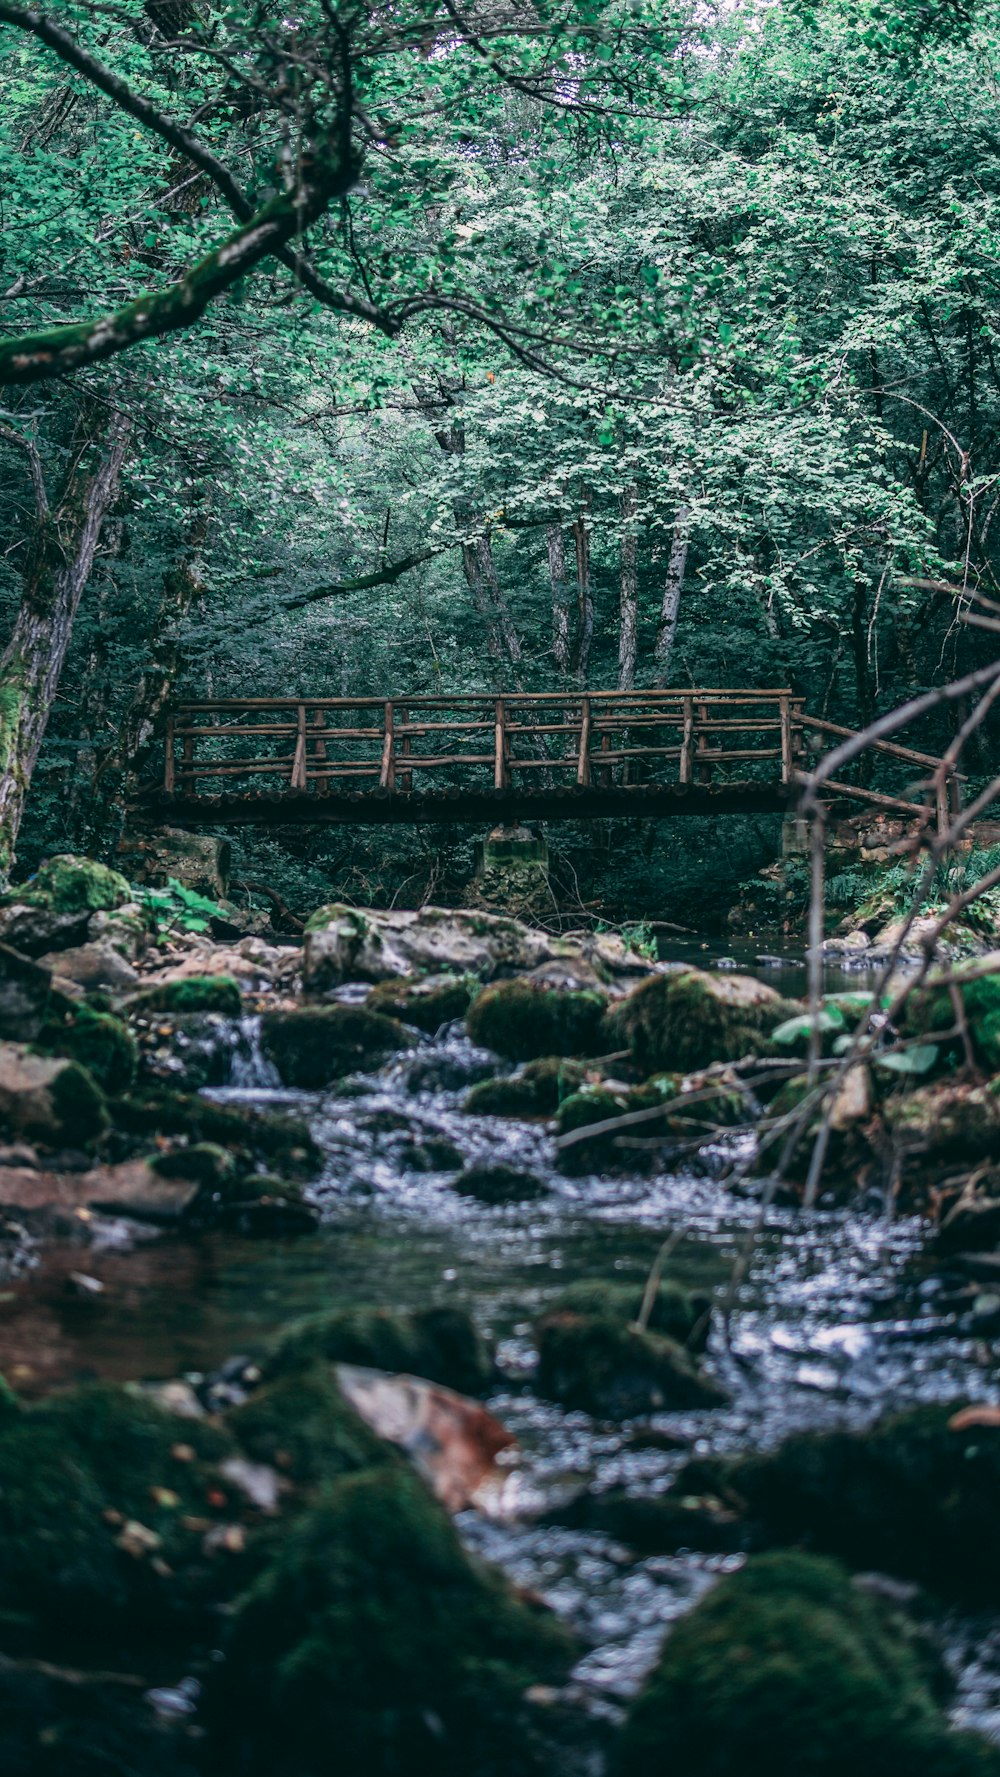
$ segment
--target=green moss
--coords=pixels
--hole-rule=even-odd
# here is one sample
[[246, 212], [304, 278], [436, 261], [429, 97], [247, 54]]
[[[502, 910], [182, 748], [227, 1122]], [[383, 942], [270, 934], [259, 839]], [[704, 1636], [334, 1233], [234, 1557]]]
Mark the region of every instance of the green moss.
[[91, 1074], [77, 1062], [69, 1061], [59, 1071], [48, 1090], [61, 1127], [60, 1134], [64, 1143], [86, 1145], [104, 1132], [109, 1123], [108, 1109], [104, 1094]]
[[369, 923], [364, 914], [346, 904], [334, 903], [315, 910], [306, 923], [304, 930], [305, 934], [326, 931], [331, 925], [347, 922], [358, 936], [363, 936], [369, 931]]
[[242, 995], [238, 984], [233, 977], [221, 974], [214, 976], [193, 976], [157, 984], [131, 996], [128, 1002], [129, 1013], [142, 1014], [147, 1012], [176, 1013], [212, 1012], [238, 1018], [242, 1009]]
[[111, 910], [133, 899], [131, 886], [120, 873], [92, 860], [68, 854], [49, 859], [26, 884], [20, 885], [9, 898], [25, 904], [43, 906], [59, 912], [74, 912]]
[[[708, 1336], [712, 1298], [699, 1291], [690, 1291], [669, 1278], [661, 1278], [655, 1293], [647, 1322], [649, 1331], [672, 1339], [692, 1350], [703, 1351]], [[582, 1279], [559, 1294], [550, 1306], [549, 1312], [603, 1317], [626, 1326], [635, 1321], [640, 1311], [644, 1295], [644, 1282], [629, 1283], [599, 1279]]]
[[465, 1016], [473, 996], [480, 986], [474, 976], [460, 975], [407, 979], [383, 982], [375, 986], [365, 1002], [367, 1009], [389, 1016], [433, 1035], [445, 1024]]
[[796, 1777], [841, 1777], [846, 1767], [859, 1777], [957, 1777], [1000, 1772], [1000, 1754], [980, 1740], [951, 1732], [929, 1685], [927, 1668], [904, 1631], [835, 1564], [796, 1554], [761, 1557], [726, 1578], [670, 1631], [657, 1669], [628, 1717], [616, 1777], [660, 1777], [660, 1773], [698, 1771], [702, 1777], [737, 1777], [774, 1771]]
[[274, 1466], [296, 1483], [310, 1486], [398, 1460], [392, 1448], [376, 1436], [345, 1400], [327, 1363], [319, 1363], [291, 1373], [258, 1389], [245, 1404], [227, 1415], [227, 1426], [251, 1459]]
[[333, 1310], [308, 1316], [285, 1328], [266, 1363], [267, 1374], [280, 1375], [321, 1359], [419, 1375], [471, 1395], [486, 1391], [495, 1375], [492, 1357], [469, 1316], [459, 1309], [434, 1308], [406, 1313], [377, 1308]]
[[64, 1055], [85, 1067], [105, 1092], [112, 1094], [127, 1090], [134, 1080], [138, 1064], [139, 1051], [134, 1035], [118, 1017], [83, 1004], [73, 1005], [63, 1018], [51, 1020], [43, 1029], [37, 1047], [45, 1053]]
[[472, 1004], [465, 1023], [472, 1040], [512, 1060], [530, 1060], [541, 1057], [598, 1055], [607, 1048], [603, 1032], [605, 997], [594, 991], [563, 991], [542, 986], [527, 980], [510, 980], [484, 989]]
[[639, 1067], [647, 1073], [663, 1070], [695, 1071], [716, 1063], [765, 1052], [770, 1034], [780, 1023], [802, 1011], [801, 1005], [781, 998], [774, 990], [750, 977], [731, 974], [712, 975], [695, 969], [653, 977], [611, 1008], [608, 1020], [612, 1035], [608, 1048], [627, 1045]]
[[274, 1164], [292, 1178], [311, 1178], [322, 1170], [323, 1156], [305, 1124], [294, 1118], [215, 1104], [204, 1098], [153, 1086], [119, 1097], [113, 1104], [115, 1127], [136, 1137], [182, 1135], [194, 1142], [209, 1142], [223, 1146], [255, 1163]]
[[382, 1777], [441, 1777], [457, 1771], [514, 1777], [533, 1768], [520, 1718], [522, 1693], [531, 1683], [563, 1676], [571, 1648], [562, 1629], [515, 1599], [501, 1580], [472, 1565], [448, 1519], [415, 1475], [395, 1464], [343, 1479], [284, 1536], [269, 1567], [238, 1605], [224, 1640], [225, 1662], [214, 1670], [206, 1686], [205, 1715], [211, 1739], [235, 1769], [258, 1771], [291, 1770], [309, 1777], [331, 1770]]
[[1000, 1427], [983, 1423], [950, 1430], [959, 1402], [946, 1406], [927, 1406], [887, 1417], [866, 1432], [809, 1433], [792, 1437], [768, 1455], [743, 1459], [726, 1470], [726, 1483], [747, 1502], [750, 1514], [781, 1540], [810, 1539], [818, 1546], [857, 1563], [910, 1576], [949, 1593], [989, 1599], [1000, 1589], [1000, 1525], [995, 1504], [1000, 1495]]
[[698, 1369], [687, 1352], [673, 1340], [654, 1333], [640, 1333], [613, 1316], [563, 1311], [548, 1313], [537, 1326], [539, 1360], [536, 1385], [540, 1394], [568, 1406], [606, 1418], [621, 1419], [653, 1411], [716, 1406], [726, 1401], [726, 1392]]
[[546, 1116], [554, 1114], [564, 1099], [578, 1089], [587, 1074], [585, 1068], [578, 1063], [556, 1056], [548, 1056], [531, 1061], [514, 1076], [481, 1082], [471, 1088], [464, 1102], [463, 1109], [472, 1114], [524, 1117]]
[[262, 1044], [286, 1085], [308, 1090], [320, 1089], [351, 1072], [380, 1064], [390, 1055], [411, 1045], [402, 1024], [364, 1006], [333, 1005], [266, 1013], [262, 1021]]
[[194, 1181], [205, 1188], [224, 1191], [233, 1187], [236, 1181], [236, 1165], [233, 1155], [226, 1149], [212, 1143], [197, 1143], [153, 1156], [148, 1162], [152, 1170], [164, 1177]]

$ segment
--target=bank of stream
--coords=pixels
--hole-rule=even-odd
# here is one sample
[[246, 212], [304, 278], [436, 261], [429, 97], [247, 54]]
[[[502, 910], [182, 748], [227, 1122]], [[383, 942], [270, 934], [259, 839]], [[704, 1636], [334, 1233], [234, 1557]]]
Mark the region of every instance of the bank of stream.
[[[144, 1240], [111, 1219], [101, 1223], [83, 1267], [104, 1289], [71, 1291], [65, 1280], [83, 1262], [75, 1247], [55, 1244], [0, 1300], [0, 1370], [29, 1393], [85, 1377], [150, 1378], [211, 1370], [238, 1353], [253, 1353], [282, 1322], [314, 1309], [379, 1304], [390, 1308], [462, 1305], [495, 1343], [507, 1385], [487, 1403], [523, 1446], [519, 1510], [499, 1522], [465, 1511], [459, 1525], [466, 1541], [548, 1602], [582, 1632], [587, 1649], [573, 1676], [582, 1703], [595, 1715], [616, 1713], [649, 1671], [665, 1627], [741, 1556], [684, 1553], [640, 1559], [606, 1535], [549, 1521], [582, 1486], [658, 1495], [690, 1457], [772, 1447], [793, 1429], [865, 1426], [880, 1413], [921, 1402], [1000, 1401], [993, 1348], [949, 1302], [947, 1279], [922, 1261], [926, 1227], [919, 1221], [834, 1210], [768, 1207], [718, 1187], [719, 1149], [675, 1170], [566, 1177], [557, 1166], [552, 1136], [544, 1124], [472, 1114], [461, 1107], [470, 1085], [505, 1070], [455, 1022], [374, 1071], [313, 1094], [282, 1089], [256, 1041], [256, 1020], [244, 1018], [231, 1083], [211, 1095], [232, 1106], [290, 1109], [307, 1120], [326, 1162], [309, 1195], [322, 1214], [312, 1240], [249, 1240], [214, 1231], [191, 1239]], [[670, 1274], [716, 1299], [708, 1361], [732, 1396], [728, 1407], [660, 1414], [640, 1425], [599, 1422], [543, 1400], [533, 1391], [531, 1327], [540, 1310], [571, 1281], [599, 1278], [642, 1284], [666, 1235], [676, 1238]], [[1000, 1618], [954, 1613], [943, 1626], [947, 1655], [958, 1681], [953, 1717], [1000, 1740]], [[547, 1188], [537, 1201], [492, 1207], [456, 1193], [452, 1184], [461, 1165], [499, 1159], [535, 1174]], [[800, 959], [755, 960], [736, 957], [786, 994], [802, 991]], [[726, 965], [699, 943], [678, 950], [678, 959]], [[733, 1286], [734, 1266], [750, 1252], [745, 1273]], [[581, 1751], [580, 1773], [595, 1768]]]

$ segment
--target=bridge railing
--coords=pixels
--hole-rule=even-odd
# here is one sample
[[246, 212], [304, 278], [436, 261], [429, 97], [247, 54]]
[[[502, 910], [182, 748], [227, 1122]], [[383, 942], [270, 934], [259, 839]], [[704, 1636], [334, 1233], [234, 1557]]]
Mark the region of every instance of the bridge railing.
[[[723, 784], [797, 784], [814, 757], [854, 731], [806, 713], [791, 690], [678, 689], [667, 690], [431, 695], [392, 698], [228, 699], [186, 703], [174, 709], [167, 724], [163, 784], [168, 795], [197, 800], [221, 797], [355, 795], [375, 792], [403, 798], [415, 793], [629, 788]], [[935, 804], [939, 828], [959, 799], [960, 775], [940, 772], [939, 758], [895, 742], [879, 741], [851, 768], [854, 781], [830, 783], [827, 791], [912, 816]]]
[[795, 768], [799, 713], [791, 691], [669, 691], [482, 694], [387, 699], [365, 698], [215, 700], [182, 704], [173, 711], [167, 725], [163, 786], [168, 794], [215, 795], [245, 788], [321, 795], [336, 790], [381, 790], [401, 794], [424, 788], [622, 785], [674, 782], [685, 784], [760, 777], [790, 782]]

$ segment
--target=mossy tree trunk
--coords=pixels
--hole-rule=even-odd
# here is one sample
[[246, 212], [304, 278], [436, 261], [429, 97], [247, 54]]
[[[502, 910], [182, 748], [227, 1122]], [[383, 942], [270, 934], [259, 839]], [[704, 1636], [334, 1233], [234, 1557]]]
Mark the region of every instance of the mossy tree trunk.
[[[25, 573], [24, 593], [10, 640], [0, 662], [0, 880], [6, 881], [12, 868], [25, 802], [66, 657], [80, 600], [90, 577], [106, 517], [117, 495], [132, 422], [118, 413], [78, 440], [69, 472], [55, 507], [49, 507], [36, 451], [25, 442], [31, 461], [37, 511], [35, 534]], [[100, 454], [96, 467], [92, 466], [95, 450]]]
[[668, 680], [687, 563], [688, 549], [687, 512], [683, 509], [675, 524], [664, 585], [658, 629], [654, 650], [655, 684], [660, 687], [666, 686]]
[[634, 688], [637, 657], [638, 604], [637, 567], [637, 537], [635, 523], [637, 497], [635, 487], [624, 489], [621, 500], [623, 526], [621, 539], [620, 576], [619, 668], [618, 687], [621, 691]]

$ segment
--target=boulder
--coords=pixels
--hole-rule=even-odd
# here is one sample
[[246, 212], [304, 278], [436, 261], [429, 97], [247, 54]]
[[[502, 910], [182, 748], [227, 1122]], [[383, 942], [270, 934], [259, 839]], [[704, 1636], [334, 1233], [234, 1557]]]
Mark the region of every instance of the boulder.
[[410, 1046], [410, 1040], [403, 1026], [396, 1020], [362, 1006], [334, 1005], [264, 1013], [261, 1026], [262, 1045], [285, 1085], [308, 1090], [322, 1089], [348, 1073], [380, 1065], [392, 1054]]
[[613, 1315], [581, 1313], [561, 1310], [546, 1314], [536, 1329], [539, 1359], [536, 1386], [542, 1396], [602, 1418], [621, 1419], [657, 1411], [715, 1407], [727, 1402], [727, 1392], [700, 1371], [687, 1352], [674, 1340], [651, 1332], [641, 1333]]
[[874, 1597], [860, 1590], [839, 1565], [797, 1553], [752, 1558], [740, 1572], [728, 1575], [672, 1628], [651, 1678], [630, 1711], [623, 1734], [616, 1777], [659, 1777], [668, 1771], [697, 1771], [704, 1777], [736, 1777], [736, 1773], [808, 1773], [810, 1777], [840, 1777], [847, 1766], [859, 1777], [907, 1777], [916, 1770], [931, 1777], [997, 1777], [1000, 1754], [975, 1736], [952, 1732], [939, 1702], [944, 1678], [908, 1629]]
[[5, 1136], [28, 1137], [52, 1147], [75, 1147], [90, 1141], [107, 1127], [108, 1117], [104, 1097], [92, 1076], [79, 1063], [59, 1057], [51, 1058], [31, 1053], [21, 1045], [0, 1041], [0, 1126]]
[[210, 1755], [247, 1773], [293, 1771], [307, 1777], [332, 1769], [416, 1777], [461, 1770], [468, 1777], [521, 1777], [538, 1768], [525, 1721], [524, 1693], [532, 1685], [563, 1679], [575, 1653], [567, 1634], [550, 1614], [528, 1607], [500, 1578], [468, 1557], [447, 1515], [418, 1476], [397, 1462], [332, 1481], [317, 1504], [286, 1527], [267, 1561], [222, 1626], [223, 1660], [207, 1668], [201, 1720], [207, 1730]]
[[0, 1040], [29, 1042], [37, 1038], [50, 1009], [51, 993], [51, 977], [48, 970], [4, 943], [0, 943]]
[[42, 954], [80, 945], [87, 940], [93, 915], [86, 909], [80, 910], [60, 911], [15, 900], [0, 906], [0, 942], [29, 957], [38, 957]]
[[479, 983], [473, 976], [463, 975], [457, 976], [445, 974], [386, 981], [374, 987], [365, 1002], [368, 1009], [382, 1013], [433, 1035], [444, 1025], [465, 1015]]
[[611, 1032], [607, 1049], [627, 1046], [644, 1074], [664, 1070], [692, 1071], [721, 1061], [732, 1061], [765, 1051], [771, 1033], [782, 1023], [805, 1010], [801, 1004], [784, 999], [772, 987], [752, 977], [732, 973], [712, 974], [694, 968], [653, 977], [612, 1008], [607, 1021]]
[[472, 1114], [530, 1118], [555, 1114], [562, 1100], [582, 1086], [587, 1070], [580, 1064], [555, 1055], [532, 1060], [515, 1075], [483, 1081], [471, 1088], [462, 1108]]
[[207, 1142], [218, 1144], [255, 1166], [280, 1168], [283, 1177], [297, 1179], [313, 1178], [322, 1170], [323, 1156], [305, 1124], [295, 1118], [253, 1110], [248, 1107], [216, 1104], [201, 1096], [179, 1092], [160, 1086], [141, 1086], [115, 1100], [115, 1128], [128, 1136], [146, 1138], [183, 1137], [194, 1143]]
[[[700, 1353], [706, 1348], [710, 1326], [712, 1298], [702, 1291], [691, 1291], [672, 1279], [662, 1277], [653, 1292], [647, 1322], [648, 1330], [674, 1340], [689, 1350]], [[642, 1280], [632, 1283], [599, 1279], [581, 1279], [558, 1294], [549, 1307], [548, 1313], [569, 1313], [610, 1319], [625, 1327], [637, 1320], [644, 1298], [645, 1284]]]
[[489, 1205], [534, 1201], [550, 1193], [547, 1184], [536, 1175], [503, 1162], [488, 1162], [467, 1166], [452, 1182], [452, 1188], [456, 1193]]
[[[804, 1540], [860, 1566], [911, 1577], [947, 1595], [988, 1601], [1000, 1586], [1000, 1523], [995, 1506], [1000, 1488], [1000, 1424], [995, 1410], [955, 1402], [912, 1409], [888, 1416], [864, 1432], [836, 1431], [795, 1434], [773, 1451], [724, 1465], [719, 1484], [744, 1502], [747, 1511], [775, 1542]], [[682, 1473], [676, 1485], [681, 1493], [694, 1489]]]
[[932, 1163], [948, 1160], [973, 1160], [993, 1157], [1000, 1146], [1000, 1082], [1000, 1078], [980, 1087], [946, 1080], [893, 1095], [883, 1105], [883, 1119], [892, 1140], [905, 1156]]
[[[96, 1168], [78, 1180], [87, 1204], [92, 1208], [155, 1223], [174, 1224], [184, 1218], [198, 1196], [202, 1184], [195, 1176], [170, 1176], [170, 1163], [174, 1156], [166, 1156], [158, 1164], [139, 1159]], [[178, 1175], [183, 1171], [179, 1154], [176, 1158]]]
[[[217, 945], [197, 934], [182, 934], [188, 953], [158, 969], [144, 972], [143, 985], [150, 987], [178, 984], [194, 977], [202, 979], [222, 975], [235, 980], [245, 991], [275, 985], [287, 986], [292, 984], [301, 966], [301, 948], [297, 945], [270, 944], [258, 936], [245, 936], [232, 945]], [[176, 947], [179, 938], [174, 934], [170, 946]]]
[[143, 834], [129, 834], [124, 837], [120, 849], [132, 862], [137, 879], [155, 886], [166, 886], [171, 878], [199, 894], [217, 901], [226, 899], [228, 887], [231, 849], [228, 841], [211, 835], [191, 833], [171, 828], [163, 828]]
[[103, 940], [45, 954], [40, 959], [42, 966], [50, 969], [59, 982], [68, 982], [88, 991], [103, 989], [120, 992], [135, 986], [138, 979], [137, 972], [116, 947], [109, 941]]
[[242, 1010], [242, 995], [237, 981], [225, 974], [213, 973], [208, 975], [189, 974], [157, 982], [134, 993], [127, 1002], [127, 1010], [133, 1014], [154, 1013], [215, 1013], [230, 1017], [239, 1017]]
[[115, 1094], [127, 1090], [133, 1083], [137, 1070], [139, 1051], [135, 1036], [121, 1019], [109, 1013], [99, 1012], [84, 1004], [66, 1007], [59, 1017], [51, 1017], [41, 1033], [41, 1046], [50, 1052], [70, 1058], [86, 1067], [106, 1093]]
[[549, 955], [550, 946], [545, 934], [534, 932], [513, 919], [494, 913], [427, 907], [419, 909], [362, 910], [334, 903], [313, 914], [305, 929], [304, 979], [307, 990], [320, 993], [351, 979], [380, 982], [417, 973], [451, 972], [489, 979], [498, 973], [529, 969]]
[[5, 899], [8, 905], [15, 903], [42, 908], [59, 913], [87, 914], [119, 908], [132, 900], [130, 883], [118, 872], [93, 860], [72, 854], [62, 854], [47, 860], [31, 878], [19, 885]]
[[465, 1020], [471, 1040], [507, 1058], [525, 1061], [547, 1056], [594, 1056], [608, 1050], [603, 1024], [607, 998], [602, 992], [562, 990], [517, 978], [485, 988], [474, 1001]]
[[378, 1308], [339, 1309], [310, 1315], [290, 1324], [279, 1336], [264, 1365], [267, 1375], [287, 1374], [321, 1359], [391, 1372], [420, 1376], [472, 1396], [487, 1391], [496, 1377], [492, 1356], [468, 1314], [461, 1310], [441, 1307], [409, 1312], [395, 1312]]

